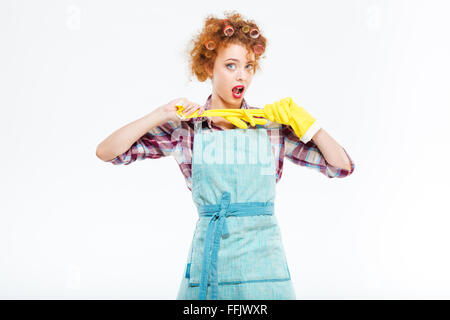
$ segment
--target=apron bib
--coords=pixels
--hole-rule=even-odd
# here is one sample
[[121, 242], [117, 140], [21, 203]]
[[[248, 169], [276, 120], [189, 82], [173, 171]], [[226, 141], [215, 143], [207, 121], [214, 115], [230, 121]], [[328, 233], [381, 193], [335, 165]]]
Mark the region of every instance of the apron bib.
[[209, 131], [202, 132], [203, 121], [195, 122], [192, 167], [192, 197], [199, 214], [187, 261], [177, 299], [296, 299], [284, 251], [279, 227], [274, 212], [276, 177], [275, 161], [266, 129], [258, 125], [256, 129], [237, 129]]

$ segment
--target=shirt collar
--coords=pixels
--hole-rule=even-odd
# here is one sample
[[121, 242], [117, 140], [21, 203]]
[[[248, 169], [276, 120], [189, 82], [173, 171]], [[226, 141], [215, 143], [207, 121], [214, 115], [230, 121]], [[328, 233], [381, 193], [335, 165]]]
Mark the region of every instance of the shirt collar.
[[[211, 117], [194, 117], [194, 121], [200, 121], [202, 122], [206, 120], [209, 128], [212, 129]], [[206, 101], [206, 102], [204, 106], [205, 110], [210, 110], [211, 108], [211, 104], [212, 94], [210, 94]], [[243, 97], [242, 102], [240, 109], [248, 109], [248, 106], [244, 98]]]

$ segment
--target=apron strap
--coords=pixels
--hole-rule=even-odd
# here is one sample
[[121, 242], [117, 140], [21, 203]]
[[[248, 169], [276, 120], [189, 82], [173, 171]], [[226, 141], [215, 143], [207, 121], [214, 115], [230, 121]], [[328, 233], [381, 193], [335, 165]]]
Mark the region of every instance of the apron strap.
[[194, 122], [194, 133], [202, 133], [203, 122], [205, 121], [197, 120], [199, 121]]

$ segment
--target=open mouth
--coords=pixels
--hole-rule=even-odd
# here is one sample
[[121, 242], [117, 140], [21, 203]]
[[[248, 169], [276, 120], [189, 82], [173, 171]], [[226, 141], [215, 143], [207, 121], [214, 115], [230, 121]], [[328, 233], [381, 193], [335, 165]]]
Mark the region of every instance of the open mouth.
[[235, 98], [239, 98], [243, 96], [242, 95], [244, 91], [244, 86], [241, 85], [233, 87], [232, 91], [233, 95]]

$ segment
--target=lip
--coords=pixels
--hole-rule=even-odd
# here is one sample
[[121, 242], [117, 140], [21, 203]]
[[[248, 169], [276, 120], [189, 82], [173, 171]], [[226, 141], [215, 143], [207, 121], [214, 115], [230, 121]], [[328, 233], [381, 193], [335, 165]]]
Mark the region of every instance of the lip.
[[[234, 98], [241, 98], [243, 96], [245, 89], [246, 88], [242, 85], [239, 85], [235, 86], [232, 88], [232, 94]], [[242, 88], [242, 92], [238, 95], [236, 95], [233, 91], [236, 88]]]

